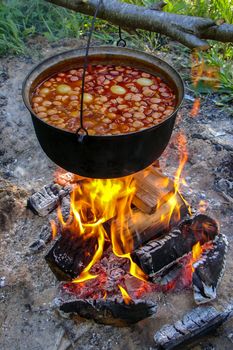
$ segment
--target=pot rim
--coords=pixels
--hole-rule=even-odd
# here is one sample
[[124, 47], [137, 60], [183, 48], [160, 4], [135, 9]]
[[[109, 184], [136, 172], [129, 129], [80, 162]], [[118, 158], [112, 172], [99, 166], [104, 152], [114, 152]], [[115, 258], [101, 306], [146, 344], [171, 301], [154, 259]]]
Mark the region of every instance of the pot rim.
[[[94, 46], [90, 47], [89, 52], [90, 57], [94, 52], [96, 55], [104, 53], [104, 50], [114, 50], [115, 53], [121, 51], [119, 52], [125, 53], [125, 56], [132, 57], [131, 55], [134, 54], [141, 57], [142, 59], [146, 60], [146, 58], [154, 59], [160, 62], [173, 72], [180, 81], [180, 85], [181, 89], [180, 93], [181, 95], [180, 102], [178, 102], [176, 107], [172, 113], [165, 119], [159, 123], [155, 125], [145, 129], [134, 132], [110, 135], [85, 135], [93, 139], [98, 138], [98, 139], [102, 138], [106, 139], [111, 138], [123, 138], [127, 136], [149, 132], [154, 129], [159, 128], [163, 124], [174, 117], [177, 113], [180, 108], [184, 98], [184, 84], [183, 80], [178, 72], [168, 63], [160, 58], [156, 56], [142, 51], [124, 47], [117, 47], [111, 46], [101, 45], [99, 46]], [[62, 57], [65, 55], [70, 55], [67, 59], [75, 57], [71, 55], [77, 52], [77, 55], [83, 52], [83, 56], [84, 58], [86, 47], [80, 47], [82, 48], [65, 51], [51, 56], [38, 63], [38, 64], [31, 69], [25, 78], [22, 85], [22, 96], [25, 106], [34, 117], [47, 126], [53, 129], [57, 129], [57, 132], [69, 135], [77, 136], [76, 132], [72, 132], [64, 129], [61, 129], [46, 122], [39, 118], [32, 108], [29, 100], [29, 96], [26, 95], [26, 88], [32, 74], [42, 67], [47, 63], [56, 59], [57, 58], [61, 59], [47, 67], [43, 70], [49, 69], [47, 68], [54, 66], [60, 62], [62, 62]], [[30, 82], [30, 86], [35, 79], [35, 78]], [[126, 55], [128, 51], [129, 55]]]

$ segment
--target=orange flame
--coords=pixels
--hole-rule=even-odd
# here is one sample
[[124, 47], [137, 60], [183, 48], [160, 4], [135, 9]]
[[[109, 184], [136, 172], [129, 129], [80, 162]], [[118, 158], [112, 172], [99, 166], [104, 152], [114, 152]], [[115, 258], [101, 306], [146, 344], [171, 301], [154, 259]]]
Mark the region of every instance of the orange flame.
[[[131, 275], [143, 281], [148, 280], [145, 274], [132, 259], [131, 256], [134, 246], [131, 223], [145, 221], [145, 217], [140, 211], [136, 212], [132, 210], [131, 206], [136, 190], [136, 182], [132, 176], [116, 179], [83, 179], [82, 182], [73, 185], [73, 190], [71, 194], [70, 213], [68, 220], [64, 220], [61, 208], [59, 206], [57, 212], [62, 231], [70, 232], [72, 236], [82, 237], [82, 240], [93, 238], [97, 241], [94, 253], [90, 261], [77, 278], [73, 279], [72, 283], [82, 283], [88, 280], [98, 277], [90, 272], [95, 263], [101, 259], [106, 241], [110, 241], [113, 253], [118, 257], [128, 259], [130, 264], [129, 271]], [[177, 221], [180, 216], [180, 206], [182, 202], [177, 200], [179, 188], [182, 182], [181, 177], [181, 173], [188, 158], [186, 146], [186, 140], [183, 134], [178, 134], [178, 143], [180, 155], [180, 163], [175, 175], [174, 182], [174, 187], [171, 188], [171, 179], [161, 176], [161, 180], [159, 180], [159, 186], [165, 189], [170, 188], [169, 193], [163, 196], [157, 205], [158, 209], [164, 202], [169, 210], [169, 214], [161, 214], [160, 220], [163, 221], [163, 226], [169, 226], [171, 217], [174, 213], [177, 217]], [[114, 218], [110, 223], [110, 237], [106, 232], [102, 223]], [[51, 222], [53, 237], [56, 237], [56, 226], [54, 222]], [[150, 170], [146, 169], [142, 175], [146, 176]], [[148, 222], [151, 220], [148, 215]], [[164, 193], [168, 193], [167, 189]]]
[[123, 300], [124, 300], [124, 303], [128, 305], [133, 302], [132, 298], [131, 298], [125, 289], [120, 285], [118, 285], [119, 288], [121, 292]]
[[[166, 226], [169, 227], [169, 224], [173, 215], [176, 215], [178, 221], [180, 218], [180, 213], [181, 201], [180, 204], [177, 200], [177, 195], [179, 192], [179, 195], [185, 203], [186, 204], [190, 214], [191, 214], [191, 208], [180, 193], [180, 186], [184, 181], [181, 177], [182, 172], [186, 163], [188, 159], [187, 142], [185, 135], [181, 133], [180, 132], [177, 136], [177, 142], [179, 153], [179, 165], [176, 171], [174, 178], [174, 186], [173, 191], [168, 193], [164, 198], [158, 202], [158, 208], [163, 204], [165, 200], [168, 204], [170, 209], [169, 210], [169, 215], [164, 216], [163, 214], [161, 217], [161, 221], [165, 221], [166, 222]], [[167, 182], [167, 179], [163, 180]], [[163, 184], [166, 186], [166, 183]]]
[[54, 220], [51, 220], [50, 222], [52, 234], [52, 239], [55, 239], [57, 235], [57, 226]]
[[200, 110], [200, 98], [196, 98], [193, 104], [193, 106], [191, 110], [190, 114], [192, 117], [196, 117], [198, 114]]
[[[191, 56], [191, 74], [193, 85], [195, 89], [200, 90], [200, 88], [205, 89], [211, 89], [215, 90], [219, 88], [220, 84], [220, 71], [219, 67], [215, 66], [212, 66], [205, 63], [203, 57], [200, 57], [199, 52], [194, 50]], [[190, 113], [191, 117], [195, 117], [198, 115], [200, 108], [200, 98], [196, 98]]]
[[192, 251], [192, 262], [191, 260], [192, 268], [192, 272], [194, 272], [193, 264], [199, 259], [203, 251], [202, 247], [201, 246], [200, 242], [198, 242], [193, 246]]

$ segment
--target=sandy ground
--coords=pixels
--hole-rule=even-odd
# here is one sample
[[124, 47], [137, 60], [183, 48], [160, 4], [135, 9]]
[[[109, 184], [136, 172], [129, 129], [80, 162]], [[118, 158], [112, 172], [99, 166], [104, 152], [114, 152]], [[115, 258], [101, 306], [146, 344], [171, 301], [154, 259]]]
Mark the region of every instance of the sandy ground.
[[[35, 135], [30, 116], [23, 104], [21, 96], [21, 86], [26, 75], [40, 59], [77, 46], [75, 41], [67, 41], [52, 46], [44, 43], [38, 58], [15, 58], [7, 57], [1, 59], [0, 80], [0, 121], [1, 139], [0, 146], [1, 162], [0, 185], [0, 228], [0, 257], [1, 261], [0, 274], [0, 320], [1, 326], [0, 349], [5, 350], [39, 350], [76, 349], [81, 350], [101, 349], [106, 350], [135, 349], [153, 349], [153, 334], [164, 324], [176, 320], [189, 310], [195, 306], [191, 290], [175, 293], [153, 295], [153, 299], [158, 301], [159, 307], [157, 314], [153, 317], [128, 328], [119, 328], [95, 324], [94, 322], [78, 318], [66, 319], [53, 310], [51, 303], [55, 295], [57, 282], [44, 260], [45, 252], [49, 245], [42, 252], [32, 255], [27, 247], [38, 238], [43, 229], [49, 222], [49, 217], [41, 218], [31, 213], [25, 206], [29, 195], [51, 181], [56, 167], [46, 156], [41, 149]], [[201, 198], [209, 202], [209, 211], [219, 222], [222, 232], [227, 235], [230, 245], [228, 254], [226, 271], [218, 291], [218, 299], [211, 304], [222, 310], [232, 300], [233, 240], [232, 236], [233, 216], [232, 203], [216, 189], [216, 183], [222, 178], [233, 181], [233, 136], [232, 119], [221, 110], [216, 108], [207, 97], [202, 100], [201, 110], [197, 118], [190, 118], [189, 113], [193, 103], [190, 92], [188, 91], [170, 143], [161, 160], [162, 165], [168, 174], [173, 174], [178, 163], [176, 144], [176, 134], [182, 130], [187, 136], [189, 156], [184, 175], [189, 187], [184, 189], [188, 201], [196, 208]], [[233, 344], [230, 339], [233, 333], [233, 323], [229, 321], [213, 335], [197, 341], [193, 349], [209, 349], [229, 350], [233, 348]], [[159, 54], [166, 60], [176, 65], [182, 76], [184, 69], [180, 64], [179, 54]], [[232, 190], [224, 189], [230, 197]]]

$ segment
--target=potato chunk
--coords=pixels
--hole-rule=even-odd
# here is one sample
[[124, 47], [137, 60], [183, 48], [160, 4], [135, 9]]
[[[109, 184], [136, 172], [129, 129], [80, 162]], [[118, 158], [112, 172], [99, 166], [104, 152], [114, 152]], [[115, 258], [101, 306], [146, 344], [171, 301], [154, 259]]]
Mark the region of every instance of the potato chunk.
[[72, 90], [70, 86], [65, 84], [59, 84], [56, 89], [56, 92], [60, 94], [64, 94], [63, 95], [67, 94]]
[[153, 81], [151, 79], [145, 78], [139, 78], [138, 80], [137, 78], [137, 83], [142, 86], [149, 86], [153, 85]]
[[112, 93], [119, 95], [124, 95], [126, 93], [126, 89], [125, 89], [122, 87], [118, 85], [113, 85], [110, 90], [111, 90]]

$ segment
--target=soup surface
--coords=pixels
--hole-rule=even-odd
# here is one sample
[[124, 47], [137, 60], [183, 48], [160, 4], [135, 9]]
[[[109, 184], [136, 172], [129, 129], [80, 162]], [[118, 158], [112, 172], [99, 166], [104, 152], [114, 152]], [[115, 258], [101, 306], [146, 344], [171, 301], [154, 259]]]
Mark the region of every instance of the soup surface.
[[[151, 127], [166, 119], [174, 110], [176, 102], [174, 93], [171, 89], [160, 77], [149, 74], [128, 66], [96, 65], [98, 66], [88, 66], [85, 81], [84, 108], [84, 126], [90, 135], [109, 135], [133, 132]], [[83, 69], [81, 68], [57, 73], [45, 81], [35, 89], [32, 98], [32, 107], [37, 116], [49, 124], [69, 131], [74, 132], [80, 127], [80, 107], [82, 76]]]

